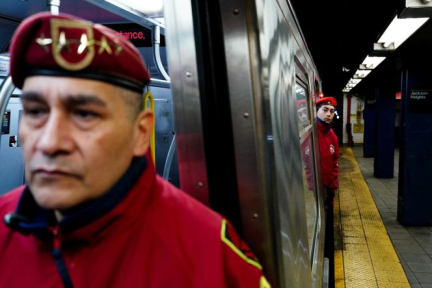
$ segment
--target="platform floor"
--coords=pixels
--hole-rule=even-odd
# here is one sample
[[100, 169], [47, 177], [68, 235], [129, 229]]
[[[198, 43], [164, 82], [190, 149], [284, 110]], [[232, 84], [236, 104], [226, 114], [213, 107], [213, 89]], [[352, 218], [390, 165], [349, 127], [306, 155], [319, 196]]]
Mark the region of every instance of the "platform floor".
[[399, 159], [398, 150], [395, 151], [395, 177], [391, 179], [378, 179], [373, 176], [373, 158], [363, 158], [363, 147], [354, 147], [353, 151], [359, 165], [380, 213], [384, 224], [398, 255], [412, 288], [432, 288], [432, 227], [404, 227], [396, 220], [397, 208], [398, 163]]
[[[377, 179], [373, 177], [373, 159], [363, 159], [361, 148], [354, 148], [354, 152], [349, 148], [342, 148], [339, 165], [340, 169], [340, 186], [335, 205], [335, 229], [336, 233], [335, 242], [335, 268], [336, 287], [432, 287], [432, 271], [431, 267], [432, 261], [431, 255], [425, 247], [432, 244], [431, 228], [405, 228], [396, 222], [397, 173], [394, 179]], [[358, 155], [357, 161], [354, 154]]]

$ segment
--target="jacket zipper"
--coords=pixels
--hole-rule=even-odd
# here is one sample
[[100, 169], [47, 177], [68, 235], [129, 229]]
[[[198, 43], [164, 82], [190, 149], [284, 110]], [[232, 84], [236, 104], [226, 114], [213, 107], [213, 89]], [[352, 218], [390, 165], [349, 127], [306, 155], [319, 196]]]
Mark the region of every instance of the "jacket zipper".
[[52, 254], [54, 258], [55, 262], [65, 288], [73, 288], [72, 282], [65, 263], [63, 259], [61, 247], [61, 240], [60, 229], [58, 225], [50, 229], [53, 235], [53, 247]]

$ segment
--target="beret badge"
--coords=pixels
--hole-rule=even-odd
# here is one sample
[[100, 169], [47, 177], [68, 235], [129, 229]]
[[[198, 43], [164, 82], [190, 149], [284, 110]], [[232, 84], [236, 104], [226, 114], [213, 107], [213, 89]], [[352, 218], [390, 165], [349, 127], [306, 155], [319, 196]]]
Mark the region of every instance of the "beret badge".
[[92, 23], [91, 22], [60, 19], [55, 18], [50, 20], [51, 32], [51, 38], [46, 38], [43, 34], [35, 40], [42, 48], [49, 52], [48, 46], [51, 46], [51, 50], [53, 58], [57, 64], [65, 70], [74, 71], [78, 71], [84, 69], [90, 65], [95, 56], [95, 46], [99, 46], [97, 53], [101, 54], [105, 52], [109, 54], [113, 54], [113, 48], [117, 56], [122, 50], [121, 46], [116, 43], [109, 43], [103, 35], [99, 41], [94, 39]]

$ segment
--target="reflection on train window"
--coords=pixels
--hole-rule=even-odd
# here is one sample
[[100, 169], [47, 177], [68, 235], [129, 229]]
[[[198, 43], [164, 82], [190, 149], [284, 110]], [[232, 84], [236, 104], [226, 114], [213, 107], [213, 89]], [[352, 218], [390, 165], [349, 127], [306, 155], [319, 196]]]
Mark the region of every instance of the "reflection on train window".
[[317, 206], [314, 168], [312, 138], [312, 129], [309, 111], [308, 101], [309, 97], [305, 88], [296, 82], [297, 109], [298, 113], [298, 122], [301, 139], [301, 147], [303, 179], [305, 206], [307, 225], [308, 243], [310, 253], [312, 253], [315, 227], [317, 222]]
[[300, 133], [302, 133], [304, 129], [310, 125], [311, 123], [308, 106], [306, 100], [306, 89], [302, 86], [297, 83], [295, 87], [296, 91], [296, 98], [299, 128]]
[[306, 214], [308, 237], [310, 251], [312, 251], [313, 239], [315, 226], [317, 218], [317, 205], [315, 189], [315, 181], [313, 165], [313, 149], [311, 144], [312, 142], [311, 140], [312, 136], [310, 133], [304, 140], [301, 145], [302, 152], [303, 180], [304, 193]]

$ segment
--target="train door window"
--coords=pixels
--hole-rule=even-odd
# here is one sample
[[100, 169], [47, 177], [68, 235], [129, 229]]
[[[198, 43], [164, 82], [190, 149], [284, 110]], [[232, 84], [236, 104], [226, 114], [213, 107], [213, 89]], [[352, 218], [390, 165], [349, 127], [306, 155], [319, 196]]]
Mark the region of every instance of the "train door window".
[[317, 207], [316, 192], [313, 149], [311, 117], [310, 108], [310, 97], [305, 84], [301, 80], [297, 79], [295, 87], [296, 93], [298, 120], [299, 131], [300, 135], [302, 161], [303, 181], [306, 217], [308, 242], [309, 250], [312, 256], [312, 249], [314, 241], [314, 233], [317, 221]]
[[296, 84], [296, 94], [298, 122], [300, 134], [303, 134], [311, 124], [310, 115], [308, 107], [308, 105], [306, 97], [306, 89], [302, 86], [297, 83]]
[[2, 121], [1, 134], [9, 134], [10, 132], [10, 122], [11, 112], [7, 110], [3, 116]]

